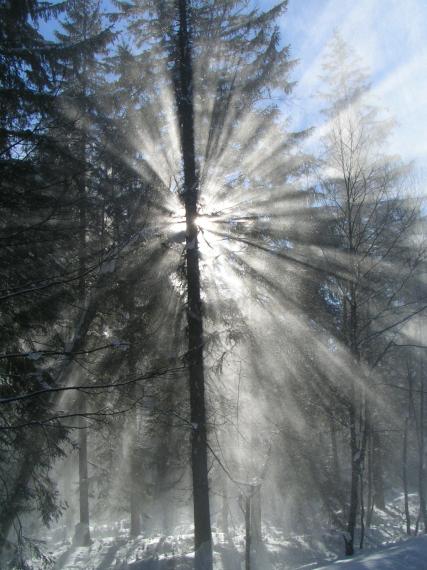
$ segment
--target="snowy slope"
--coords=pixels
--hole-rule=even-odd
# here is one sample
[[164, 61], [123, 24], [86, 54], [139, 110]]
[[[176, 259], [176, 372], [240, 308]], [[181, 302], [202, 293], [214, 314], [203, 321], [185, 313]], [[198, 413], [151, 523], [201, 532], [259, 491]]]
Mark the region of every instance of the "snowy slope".
[[[351, 559], [342, 559], [344, 544], [342, 531], [320, 527], [305, 534], [289, 533], [280, 528], [270, 525], [263, 525], [263, 540], [254, 553], [254, 569], [263, 570], [427, 570], [427, 536], [406, 539], [406, 521], [403, 514], [403, 498], [399, 495], [382, 510], [375, 509], [370, 528], [366, 530], [365, 550]], [[193, 528], [190, 524], [176, 525], [170, 535], [163, 534], [159, 529], [129, 540], [128, 520], [124, 519], [112, 523], [96, 524], [91, 527], [92, 545], [86, 548], [77, 548], [72, 545], [69, 529], [63, 526], [45, 533], [45, 550], [56, 562], [54, 570], [170, 570], [191, 570], [194, 555]], [[213, 526], [214, 570], [241, 570], [244, 566], [245, 542], [245, 528], [241, 525], [232, 527], [226, 535]], [[419, 506], [416, 496], [410, 496], [410, 506], [412, 521], [416, 520]], [[43, 566], [39, 561], [31, 560], [31, 567], [35, 570], [42, 570]], [[356, 545], [360, 542], [357, 534]]]
[[[292, 541], [277, 537], [274, 541], [271, 536], [264, 543], [254, 561], [255, 570], [427, 570], [427, 535], [388, 544], [375, 548], [366, 554], [359, 554], [352, 558], [341, 559], [325, 565], [326, 560], [335, 558], [334, 554], [326, 545], [333, 546], [333, 541], [329, 540], [317, 544], [307, 537], [294, 537]], [[192, 534], [166, 537], [139, 538], [131, 540], [118, 536], [94, 540], [92, 546], [87, 548], [77, 548], [65, 543], [53, 553], [56, 559], [55, 570], [191, 570], [193, 565]], [[241, 570], [244, 566], [244, 537], [236, 535], [233, 540], [225, 540], [224, 535], [214, 534], [214, 570]], [[41, 570], [42, 565], [35, 564], [32, 568]]]
[[409, 539], [396, 544], [391, 544], [384, 547], [374, 553], [367, 555], [359, 555], [352, 559], [345, 559], [337, 561], [332, 564], [315, 569], [318, 570], [427, 570], [427, 536], [422, 536]]
[[[294, 538], [293, 545], [290, 540], [265, 541], [254, 562], [254, 567], [258, 570], [427, 570], [427, 535], [390, 544], [377, 548], [369, 553], [357, 555], [353, 558], [338, 560], [331, 564], [319, 566], [319, 562], [335, 555], [323, 545], [323, 552], [320, 546], [311, 541]], [[149, 539], [140, 537], [134, 540], [115, 537], [95, 540], [90, 548], [78, 548], [67, 546], [57, 550], [55, 570], [192, 570], [192, 535], [181, 535], [172, 537], [153, 537]], [[224, 540], [224, 536], [214, 535], [214, 570], [241, 570], [244, 566], [243, 545], [243, 536], [230, 540]]]

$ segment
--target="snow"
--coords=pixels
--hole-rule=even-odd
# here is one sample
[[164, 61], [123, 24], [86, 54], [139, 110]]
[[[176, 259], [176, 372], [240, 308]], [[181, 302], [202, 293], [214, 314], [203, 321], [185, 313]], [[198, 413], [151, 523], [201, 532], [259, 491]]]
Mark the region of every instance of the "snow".
[[[323, 552], [312, 536], [296, 536], [285, 538], [273, 529], [264, 539], [263, 545], [258, 554], [254, 568], [260, 570], [427, 570], [427, 536], [415, 537], [385, 545], [365, 554], [361, 553], [351, 558], [341, 559], [323, 566], [319, 561], [337, 556], [326, 547], [327, 537], [323, 536], [324, 541]], [[177, 570], [191, 570], [194, 558], [192, 533], [180, 533], [170, 536], [139, 537], [135, 539], [128, 539], [123, 531], [118, 528], [119, 535], [95, 538], [91, 547], [77, 547], [64, 543], [56, 548], [54, 554], [56, 561], [55, 568], [65, 570], [166, 570], [170, 568]], [[223, 533], [214, 533], [214, 570], [241, 570], [244, 566], [244, 535], [240, 532], [233, 536], [225, 537]], [[308, 555], [310, 551], [312, 555], [311, 562]]]
[[387, 545], [375, 552], [367, 555], [359, 555], [351, 559], [345, 559], [337, 561], [330, 565], [315, 569], [318, 570], [426, 570], [427, 566], [427, 535], [414, 538], [410, 538], [400, 543]]
[[[406, 525], [403, 512], [403, 495], [397, 495], [395, 499], [389, 502], [384, 510], [374, 509], [372, 525], [366, 532], [365, 549], [356, 553], [353, 558], [343, 558], [343, 532], [329, 528], [319, 528], [305, 534], [287, 533], [284, 529], [265, 523], [262, 530], [263, 539], [254, 556], [253, 570], [427, 570], [427, 536], [406, 538]], [[47, 553], [56, 559], [55, 570], [188, 570], [192, 570], [194, 554], [193, 525], [186, 523], [177, 525], [171, 534], [165, 535], [158, 529], [133, 539], [129, 539], [129, 520], [125, 518], [120, 521], [91, 525], [92, 546], [79, 549], [71, 544], [70, 530], [63, 526], [51, 531], [45, 538]], [[227, 535], [217, 527], [213, 525], [213, 542], [214, 570], [240, 570], [244, 569], [245, 533], [244, 524], [232, 525]], [[413, 525], [418, 511], [418, 501], [416, 495], [410, 495], [410, 508]], [[42, 565], [32, 560], [34, 570], [42, 570]], [[356, 535], [356, 546], [360, 540]]]

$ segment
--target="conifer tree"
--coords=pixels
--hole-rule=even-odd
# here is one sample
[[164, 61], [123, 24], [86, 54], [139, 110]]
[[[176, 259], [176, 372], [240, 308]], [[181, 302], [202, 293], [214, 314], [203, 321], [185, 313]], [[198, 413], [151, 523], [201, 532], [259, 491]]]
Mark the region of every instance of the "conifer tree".
[[[195, 531], [196, 569], [212, 568], [212, 561], [208, 471], [208, 432], [205, 390], [203, 312], [202, 308], [197, 217], [200, 213], [201, 191], [215, 181], [225, 186], [231, 168], [239, 168], [229, 155], [226, 169], [215, 172], [216, 161], [220, 163], [231, 137], [237, 137], [239, 126], [253, 113], [254, 125], [251, 142], [262, 132], [262, 118], [270, 125], [274, 124], [275, 109], [266, 107], [263, 113], [256, 110], [257, 101], [271, 88], [290, 91], [287, 75], [291, 65], [287, 48], [279, 47], [279, 36], [275, 21], [285, 10], [287, 2], [282, 2], [267, 12], [248, 8], [244, 3], [228, 0], [217, 2], [203, 2], [183, 0], [159, 3], [142, 0], [117, 2], [139, 49], [141, 80], [147, 83], [150, 77], [157, 78], [152, 88], [160, 101], [172, 105], [176, 120], [169, 124], [170, 145], [165, 151], [169, 159], [165, 161], [167, 170], [159, 173], [163, 180], [176, 180], [185, 215], [185, 283], [187, 291], [187, 360], [189, 379], [192, 471]], [[180, 155], [174, 155], [173, 129], [176, 124]], [[240, 140], [239, 145], [242, 156], [250, 141]], [[169, 143], [162, 141], [163, 133], [155, 142], [162, 149]], [[209, 205], [212, 212], [216, 208], [213, 203]], [[170, 113], [170, 108], [159, 110]]]
[[[0, 220], [2, 277], [1, 282], [1, 323], [2, 357], [0, 364], [3, 397], [12, 397], [25, 391], [52, 385], [52, 377], [39, 365], [36, 340], [46, 334], [65, 298], [58, 290], [41, 293], [59, 270], [58, 262], [65, 239], [55, 219], [64, 209], [56, 192], [61, 175], [57, 169], [49, 127], [55, 120], [54, 102], [57, 87], [57, 53], [38, 31], [39, 21], [57, 15], [62, 7], [55, 7], [48, 2], [20, 1], [0, 3], [0, 106], [1, 110], [0, 127], [1, 216]], [[63, 454], [67, 431], [58, 426], [57, 431], [44, 433], [37, 427], [49, 411], [48, 403], [40, 399], [32, 403], [24, 402], [10, 406], [3, 404], [1, 410], [2, 428], [0, 469], [2, 480], [7, 482], [1, 493], [1, 507], [0, 548], [2, 553], [16, 549], [18, 564], [26, 545], [19, 529], [19, 517], [36, 507], [45, 524], [50, 522], [62, 511], [49, 473], [52, 462]]]
[[[71, 175], [71, 185], [75, 187], [77, 202], [78, 254], [78, 265], [80, 276], [78, 286], [78, 300], [82, 307], [86, 307], [88, 294], [88, 283], [84, 276], [91, 258], [88, 246], [94, 244], [99, 245], [96, 234], [93, 238], [94, 224], [92, 220], [98, 216], [88, 209], [98, 206], [96, 187], [100, 182], [101, 168], [95, 168], [96, 156], [96, 146], [100, 144], [96, 137], [96, 117], [99, 108], [102, 104], [102, 94], [105, 87], [105, 79], [101, 73], [102, 65], [100, 58], [106, 52], [106, 45], [111, 39], [110, 31], [104, 29], [100, 10], [100, 2], [95, 0], [72, 0], [67, 3], [64, 19], [61, 23], [63, 30], [55, 33], [60, 44], [80, 46], [70, 51], [62, 60], [63, 86], [62, 96], [64, 107], [63, 112], [70, 116], [73, 123], [73, 130], [69, 133], [70, 143], [75, 154], [74, 171]], [[81, 394], [78, 408], [81, 415], [79, 427], [79, 487], [80, 521], [76, 529], [75, 543], [85, 547], [90, 544], [89, 525], [89, 503], [87, 441], [87, 424], [83, 418], [87, 408], [84, 394]]]
[[[3, 214], [2, 223], [2, 236], [9, 244], [2, 252], [7, 253], [8, 274], [4, 276], [2, 295], [2, 330], [8, 339], [4, 346], [2, 370], [10, 379], [3, 395], [10, 398], [30, 392], [58, 386], [70, 372], [71, 351], [82, 350], [90, 319], [90, 311], [75, 318], [69, 308], [80, 301], [87, 274], [93, 274], [99, 264], [97, 255], [85, 251], [89, 220], [96, 220], [97, 212], [87, 212], [87, 198], [81, 191], [81, 180], [87, 176], [86, 157], [75, 151], [82, 149], [81, 141], [85, 136], [87, 124], [83, 126], [77, 113], [84, 101], [64, 62], [73, 62], [77, 71], [83, 53], [92, 55], [111, 38], [111, 33], [97, 30], [93, 36], [64, 38], [61, 42], [46, 41], [37, 29], [38, 21], [60, 15], [66, 4], [52, 6], [48, 2], [19, 2], [1, 4], [2, 28], [2, 144], [1, 153]], [[6, 429], [28, 431], [22, 442], [35, 440], [30, 444], [16, 447], [17, 466], [6, 465], [12, 484], [21, 489], [20, 493], [6, 492], [5, 499], [2, 539], [4, 545], [15, 519], [37, 499], [35, 488], [51, 507], [45, 508], [41, 501], [38, 507], [46, 523], [57, 512], [56, 492], [48, 477], [49, 470], [56, 457], [64, 452], [67, 431], [55, 420], [57, 399], [48, 395], [38, 397], [37, 405], [30, 406], [30, 402], [2, 404]], [[63, 341], [64, 322], [74, 320], [78, 330], [71, 342]], [[33, 484], [39, 473], [43, 473], [45, 485]], [[76, 243], [73, 234], [76, 230], [81, 239]], [[27, 506], [23, 503], [22, 496], [28, 496]], [[19, 407], [28, 411], [19, 416]], [[33, 361], [30, 368], [24, 359]], [[43, 431], [45, 425], [54, 426]]]

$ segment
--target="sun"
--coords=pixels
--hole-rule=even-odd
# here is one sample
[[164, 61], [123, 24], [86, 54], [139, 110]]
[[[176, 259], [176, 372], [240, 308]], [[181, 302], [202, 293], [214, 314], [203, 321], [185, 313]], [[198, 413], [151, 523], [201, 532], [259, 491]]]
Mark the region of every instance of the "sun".
[[215, 221], [212, 217], [207, 215], [200, 214], [195, 218], [195, 223], [198, 228], [202, 233], [206, 231], [214, 231], [215, 227]]

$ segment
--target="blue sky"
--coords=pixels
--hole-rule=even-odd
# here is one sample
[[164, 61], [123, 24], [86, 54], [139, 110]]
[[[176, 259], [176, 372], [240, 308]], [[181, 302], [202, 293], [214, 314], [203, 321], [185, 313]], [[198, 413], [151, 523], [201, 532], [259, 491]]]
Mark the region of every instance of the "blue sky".
[[[318, 80], [324, 49], [334, 30], [338, 30], [346, 41], [353, 47], [363, 63], [367, 65], [372, 74], [374, 97], [378, 105], [386, 109], [397, 122], [395, 133], [389, 143], [389, 151], [401, 155], [404, 160], [416, 159], [419, 166], [425, 169], [427, 162], [427, 0], [289, 0], [288, 10], [280, 22], [283, 42], [291, 45], [292, 57], [300, 61], [292, 76], [298, 83], [287, 109], [295, 128], [318, 125], [320, 120], [319, 111], [320, 102], [315, 94], [320, 85]], [[276, 0], [253, 0], [264, 8], [273, 5]], [[51, 31], [51, 24], [42, 27]], [[104, 0], [104, 6], [110, 4], [110, 0]]]
[[319, 83], [320, 66], [326, 44], [335, 30], [339, 31], [344, 39], [351, 45], [372, 73], [373, 94], [377, 104], [386, 109], [397, 121], [395, 133], [390, 142], [389, 150], [401, 155], [404, 160], [416, 159], [419, 166], [425, 168], [427, 162], [427, 0], [290, 0], [287, 13], [282, 19], [281, 29], [284, 42], [291, 44], [293, 57], [299, 59], [299, 64], [293, 75], [298, 82], [293, 103], [289, 110], [294, 116], [296, 126], [319, 123], [318, 109], [319, 103], [315, 96]]

